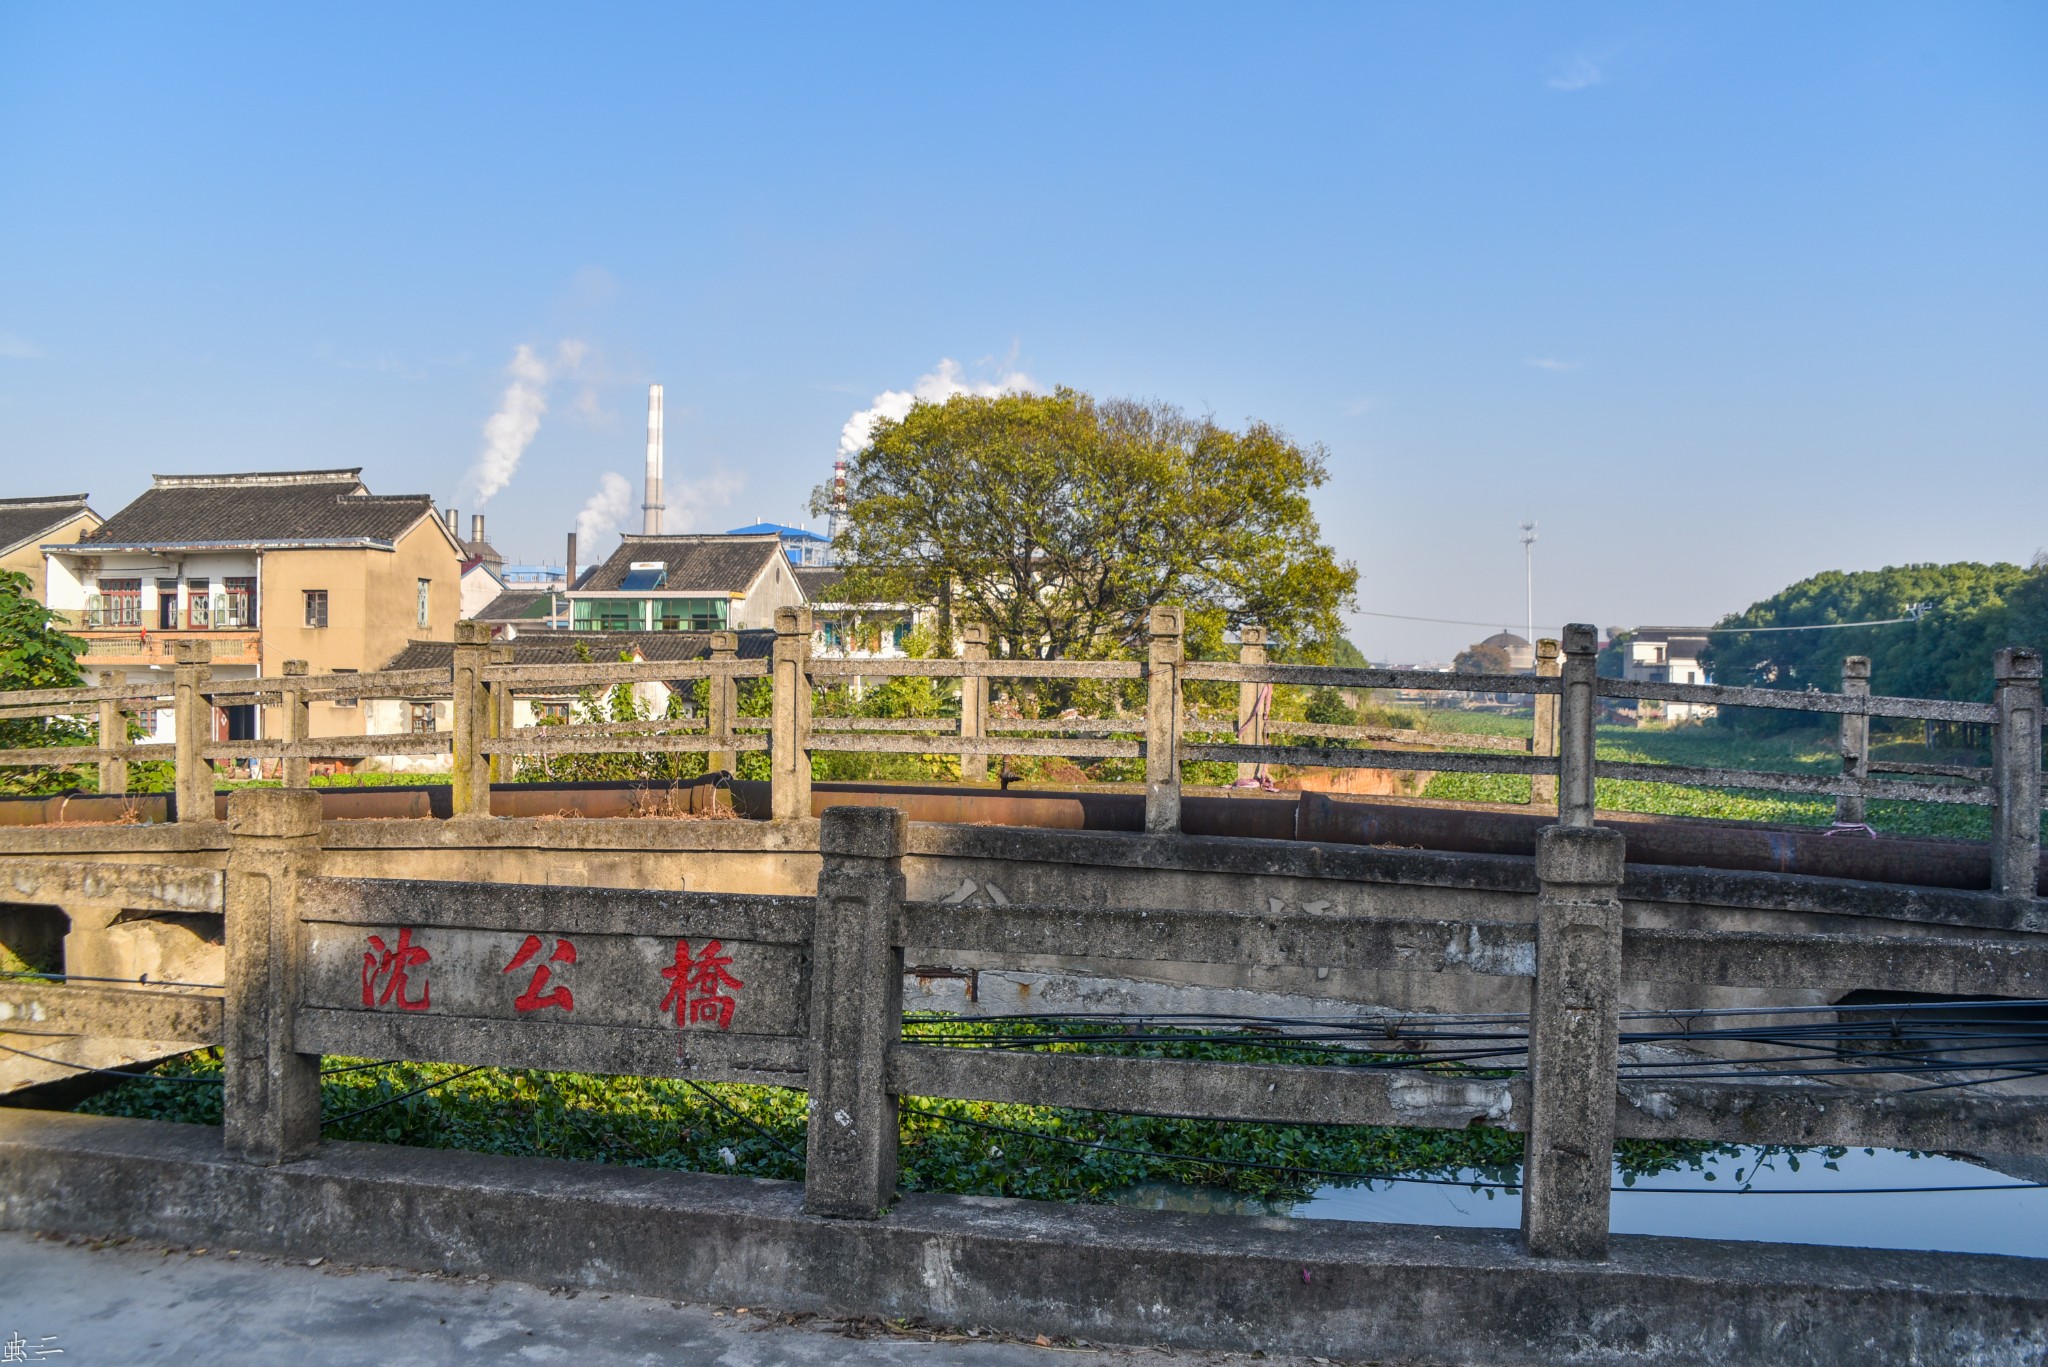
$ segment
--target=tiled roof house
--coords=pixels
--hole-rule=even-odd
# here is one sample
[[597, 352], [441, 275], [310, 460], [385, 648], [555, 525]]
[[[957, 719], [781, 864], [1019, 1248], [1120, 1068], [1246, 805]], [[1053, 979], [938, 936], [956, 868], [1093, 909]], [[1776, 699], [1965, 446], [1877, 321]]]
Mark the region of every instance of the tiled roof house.
[[[218, 679], [276, 673], [287, 659], [305, 659], [313, 672], [374, 669], [411, 640], [451, 640], [458, 613], [459, 547], [427, 495], [373, 496], [353, 469], [218, 475], [158, 475], [144, 493], [74, 544], [45, 544], [51, 606], [66, 612], [88, 643], [88, 669], [166, 669], [175, 639], [207, 639]], [[319, 701], [312, 708], [313, 735], [362, 734], [359, 708]], [[271, 733], [254, 706], [222, 709], [215, 726], [220, 739], [253, 739]]]

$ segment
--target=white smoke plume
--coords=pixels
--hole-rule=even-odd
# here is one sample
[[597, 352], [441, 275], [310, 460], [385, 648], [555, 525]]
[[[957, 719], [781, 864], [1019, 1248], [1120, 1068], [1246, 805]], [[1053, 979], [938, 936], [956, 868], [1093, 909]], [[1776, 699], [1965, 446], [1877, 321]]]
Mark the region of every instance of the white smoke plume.
[[579, 547], [584, 555], [594, 557], [601, 537], [606, 539], [632, 512], [632, 487], [624, 477], [614, 472], [606, 472], [601, 477], [598, 490], [591, 495], [576, 518]]
[[717, 469], [701, 480], [667, 482], [665, 495], [667, 503], [664, 525], [672, 534], [688, 533], [699, 530], [699, 521], [712, 512], [728, 507], [744, 486], [745, 479]]
[[1027, 393], [1039, 389], [1037, 382], [1020, 371], [1012, 371], [991, 382], [962, 382], [962, 366], [947, 357], [932, 371], [919, 378], [908, 391], [886, 391], [876, 396], [871, 407], [852, 414], [843, 427], [838, 447], [840, 455], [851, 457], [866, 446], [876, 424], [883, 420], [900, 420], [908, 414], [916, 400], [940, 403], [960, 393], [988, 398], [1012, 392]]
[[480, 506], [508, 486], [527, 447], [536, 435], [547, 408], [547, 386], [556, 377], [574, 372], [581, 364], [587, 347], [581, 341], [565, 340], [559, 343], [552, 364], [536, 355], [531, 347], [521, 343], [506, 369], [510, 380], [496, 412], [483, 424], [483, 445], [465, 477], [464, 486], [474, 491], [476, 504]]
[[[610, 551], [611, 535], [630, 524], [635, 511], [634, 486], [618, 473], [606, 472], [576, 518], [579, 552], [591, 564]], [[699, 520], [712, 512], [730, 505], [745, 483], [743, 479], [720, 470], [699, 481], [668, 481], [665, 490], [667, 505], [664, 524], [669, 534], [683, 534], [698, 530]]]

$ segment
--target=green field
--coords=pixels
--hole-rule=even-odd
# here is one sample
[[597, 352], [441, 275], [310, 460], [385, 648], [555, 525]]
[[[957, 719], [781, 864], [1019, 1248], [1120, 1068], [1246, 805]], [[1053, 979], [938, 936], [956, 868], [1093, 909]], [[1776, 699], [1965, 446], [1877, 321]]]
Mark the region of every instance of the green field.
[[[1608, 761], [1827, 775], [1840, 773], [1841, 758], [1832, 733], [1808, 731], [1770, 737], [1748, 736], [1714, 726], [1667, 727], [1600, 726], [1596, 735], [1596, 756]], [[1834, 800], [1748, 790], [1600, 779], [1595, 802], [1603, 810], [1826, 827], [1834, 820]], [[1984, 840], [1990, 834], [1987, 808], [1933, 803], [1870, 801], [1865, 818], [1879, 833]], [[1430, 780], [1423, 795], [1431, 799], [1526, 804], [1530, 780], [1520, 776], [1440, 773]], [[1529, 718], [1444, 710], [1428, 712], [1427, 730], [1528, 737], [1533, 729]], [[1931, 750], [1917, 743], [1893, 742], [1873, 746], [1873, 758], [1916, 763], [1980, 763], [1979, 753]]]

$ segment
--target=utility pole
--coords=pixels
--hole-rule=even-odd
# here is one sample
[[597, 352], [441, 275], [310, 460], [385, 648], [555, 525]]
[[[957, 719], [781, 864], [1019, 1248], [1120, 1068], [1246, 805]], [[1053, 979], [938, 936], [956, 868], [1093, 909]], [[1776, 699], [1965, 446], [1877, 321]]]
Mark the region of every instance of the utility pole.
[[1537, 539], [1536, 522], [1532, 520], [1520, 523], [1520, 539], [1525, 549], [1525, 580], [1527, 600], [1527, 636], [1533, 656], [1536, 637], [1534, 626], [1533, 597], [1533, 545]]

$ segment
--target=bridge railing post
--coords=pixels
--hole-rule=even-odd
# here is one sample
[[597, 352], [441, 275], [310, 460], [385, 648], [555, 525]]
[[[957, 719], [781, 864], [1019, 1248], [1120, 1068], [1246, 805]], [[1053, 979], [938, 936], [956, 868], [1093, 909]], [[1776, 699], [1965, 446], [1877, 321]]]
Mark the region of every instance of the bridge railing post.
[[1558, 700], [1559, 822], [1571, 828], [1593, 827], [1595, 808], [1595, 717], [1597, 709], [1597, 630], [1587, 623], [1566, 625], [1561, 643], [1563, 653]]
[[[1869, 775], [1870, 719], [1866, 713], [1842, 713], [1840, 721], [1840, 744], [1843, 776], [1858, 783], [1866, 781]], [[1870, 695], [1871, 662], [1868, 657], [1849, 656], [1842, 663], [1841, 691], [1844, 696], [1866, 698]], [[1837, 795], [1834, 821], [1838, 825], [1862, 825], [1866, 820], [1865, 799], [1861, 793]]]
[[[102, 699], [98, 705], [98, 744], [104, 751], [128, 746], [128, 718], [119, 699]], [[128, 773], [127, 761], [116, 758], [103, 758], [98, 765], [98, 791], [103, 794], [121, 794], [127, 791]], [[119, 687], [126, 682], [126, 671], [99, 671], [98, 682], [101, 688]]]
[[812, 683], [808, 666], [814, 619], [810, 608], [779, 607], [775, 614], [776, 639], [772, 647], [771, 788], [771, 817], [778, 821], [803, 820], [811, 816], [811, 761], [809, 747], [812, 705]]
[[310, 710], [307, 696], [302, 686], [295, 686], [289, 681], [306, 678], [309, 669], [308, 662], [303, 660], [286, 660], [282, 666], [282, 674], [288, 680], [281, 693], [281, 710], [285, 741], [290, 747], [281, 763], [280, 774], [283, 787], [290, 789], [303, 789], [310, 786], [310, 758], [298, 750], [310, 740]]
[[[1266, 721], [1270, 710], [1266, 703], [1270, 698], [1269, 685], [1254, 681], [1240, 681], [1236, 715], [1236, 741], [1241, 744], [1262, 745], [1266, 743]], [[1240, 629], [1239, 662], [1244, 665], [1261, 666], [1267, 663], [1267, 632], [1263, 626], [1247, 625]], [[1239, 763], [1237, 769], [1236, 780], [1241, 784], [1256, 783], [1261, 766], [1255, 763]]]
[[1529, 1030], [1530, 1115], [1522, 1173], [1522, 1230], [1526, 1251], [1535, 1256], [1599, 1259], [1607, 1250], [1617, 1068], [1622, 912], [1619, 893], [1624, 865], [1624, 837], [1614, 830], [1552, 826], [1540, 832], [1535, 857], [1540, 888], [1536, 973]]
[[1181, 797], [1179, 757], [1181, 728], [1181, 667], [1185, 657], [1182, 610], [1177, 607], [1155, 607], [1150, 610], [1147, 685], [1145, 780], [1146, 784], [1145, 827], [1149, 834], [1178, 834], [1181, 827]]
[[878, 1217], [893, 1198], [897, 1177], [898, 1107], [887, 1080], [888, 1052], [900, 1040], [903, 955], [894, 938], [906, 888], [902, 865], [908, 822], [900, 808], [841, 806], [827, 809], [820, 824], [821, 863], [813, 937], [805, 1210], [814, 1215], [869, 1219]]
[[[964, 676], [961, 682], [961, 708], [960, 735], [963, 740], [981, 741], [986, 739], [989, 693], [989, 679], [985, 676]], [[989, 628], [985, 623], [967, 623], [960, 628], [962, 660], [986, 662], [990, 657]], [[961, 777], [964, 782], [981, 782], [987, 780], [990, 758], [986, 753], [961, 755]]]
[[[737, 768], [737, 752], [732, 748], [733, 720], [737, 714], [737, 679], [732, 673], [713, 673], [706, 680], [706, 735], [721, 747], [706, 752], [706, 773], [735, 772]], [[710, 651], [713, 662], [732, 662], [738, 659], [738, 634], [733, 631], [712, 632]]]
[[2042, 698], [2043, 660], [2039, 650], [2010, 646], [1995, 653], [1994, 696], [1993, 777], [1992, 890], [2006, 896], [2032, 898], [2037, 894], [2042, 810]]
[[177, 820], [180, 824], [216, 821], [212, 768], [200, 753], [211, 737], [212, 704], [202, 689], [210, 680], [211, 643], [204, 640], [180, 640], [173, 641], [174, 743], [174, 791]]
[[[1559, 696], [1555, 694], [1537, 694], [1533, 701], [1533, 728], [1531, 752], [1535, 757], [1555, 759], [1559, 752]], [[1545, 638], [1537, 641], [1535, 648], [1535, 668], [1538, 678], [1559, 678], [1561, 673], [1560, 644], [1557, 639]], [[1559, 781], [1555, 774], [1536, 774], [1531, 777], [1531, 806], [1555, 812], [1558, 800]]]
[[318, 794], [310, 790], [248, 789], [230, 795], [228, 823], [230, 840], [225, 880], [225, 947], [223, 1140], [226, 1153], [253, 1164], [277, 1164], [308, 1155], [320, 1138], [320, 1058], [294, 1048], [294, 1009], [299, 999], [303, 957], [297, 902], [299, 881], [318, 872], [321, 808]]
[[481, 745], [489, 736], [490, 702], [483, 675], [490, 656], [490, 625], [482, 622], [457, 622], [452, 663], [452, 718], [451, 803], [454, 816], [488, 816], [490, 812], [490, 768]]
[[[486, 733], [490, 739], [502, 739], [510, 736], [514, 722], [514, 695], [509, 684], [486, 681]], [[514, 757], [494, 754], [488, 758], [488, 777], [490, 782], [511, 782], [516, 764]], [[514, 647], [509, 643], [497, 643], [490, 646], [487, 659], [490, 665], [511, 665], [515, 658]]]

